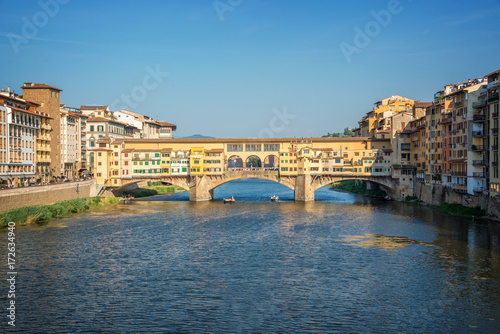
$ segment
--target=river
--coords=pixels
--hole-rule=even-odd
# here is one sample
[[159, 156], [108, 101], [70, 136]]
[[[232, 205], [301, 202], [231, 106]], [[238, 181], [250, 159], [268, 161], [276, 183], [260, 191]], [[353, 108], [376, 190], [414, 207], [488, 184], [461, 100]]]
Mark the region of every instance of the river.
[[[187, 193], [166, 194], [126, 204], [113, 205], [40, 226], [16, 229], [16, 327], [9, 331], [28, 333], [377, 333], [500, 333], [500, 224], [450, 216], [415, 204], [392, 202], [344, 193], [324, 187], [315, 192], [316, 202], [294, 203], [292, 190], [278, 184], [263, 180], [232, 181], [215, 189], [215, 201], [190, 204]], [[2, 328], [7, 330], [7, 283], [0, 297], [3, 313]], [[221, 198], [234, 195], [238, 203], [223, 205]], [[6, 246], [1, 246], [0, 253], [6, 273]], [[280, 202], [273, 203], [268, 199], [274, 194], [280, 196]], [[6, 245], [7, 234], [0, 232], [1, 245]]]

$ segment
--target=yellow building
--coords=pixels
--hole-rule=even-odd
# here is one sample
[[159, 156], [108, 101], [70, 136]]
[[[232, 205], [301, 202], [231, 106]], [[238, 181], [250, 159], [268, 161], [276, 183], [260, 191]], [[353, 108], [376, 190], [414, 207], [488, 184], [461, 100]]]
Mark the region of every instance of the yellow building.
[[415, 103], [414, 100], [397, 95], [395, 95], [376, 102], [372, 110], [365, 115], [359, 122], [359, 129], [355, 129], [355, 133], [360, 136], [380, 138], [383, 139], [387, 138], [388, 132], [391, 127], [391, 119], [390, 117], [401, 112], [408, 111], [413, 111]]
[[193, 175], [202, 175], [206, 173], [204, 161], [204, 148], [202, 147], [193, 147], [195, 148], [191, 148], [190, 153], [189, 159], [190, 169], [190, 174]]

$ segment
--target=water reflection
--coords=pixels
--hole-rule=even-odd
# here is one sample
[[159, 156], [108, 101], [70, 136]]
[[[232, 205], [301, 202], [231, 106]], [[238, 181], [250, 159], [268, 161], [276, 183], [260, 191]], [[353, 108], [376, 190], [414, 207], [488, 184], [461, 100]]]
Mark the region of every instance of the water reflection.
[[[271, 182], [235, 181], [218, 188], [214, 202], [189, 203], [187, 193], [163, 195], [131, 204], [103, 207], [92, 213], [54, 222], [44, 227], [20, 229], [18, 243], [22, 283], [19, 287], [20, 326], [16, 330], [23, 332], [204, 332], [230, 333], [245, 332], [345, 332], [349, 333], [382, 332], [460, 332], [499, 333], [500, 257], [498, 225], [444, 215], [429, 208], [350, 195], [323, 187], [316, 192], [317, 202], [295, 203], [288, 189]], [[223, 205], [219, 199], [236, 194], [238, 201], [235, 205]], [[272, 193], [289, 200], [273, 203], [268, 200]], [[6, 295], [0, 295], [0, 303], [6, 303]], [[0, 256], [5, 257], [5, 247], [1, 247]]]
[[351, 245], [356, 245], [362, 247], [377, 247], [389, 251], [393, 251], [399, 248], [417, 244], [427, 246], [435, 246], [433, 245], [422, 241], [414, 240], [410, 238], [402, 236], [387, 236], [383, 234], [370, 234], [365, 236], [352, 236], [344, 238], [343, 241]]

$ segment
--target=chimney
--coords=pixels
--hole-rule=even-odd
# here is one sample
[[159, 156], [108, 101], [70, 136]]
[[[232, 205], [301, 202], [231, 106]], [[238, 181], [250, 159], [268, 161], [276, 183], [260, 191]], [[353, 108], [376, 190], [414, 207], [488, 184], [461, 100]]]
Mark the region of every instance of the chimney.
[[7, 92], [10, 93], [10, 86], [7, 86]]

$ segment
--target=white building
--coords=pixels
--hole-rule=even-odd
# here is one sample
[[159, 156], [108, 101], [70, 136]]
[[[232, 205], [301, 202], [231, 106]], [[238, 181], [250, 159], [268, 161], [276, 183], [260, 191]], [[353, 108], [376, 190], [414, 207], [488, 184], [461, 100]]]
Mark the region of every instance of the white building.
[[81, 115], [61, 108], [60, 123], [60, 136], [61, 158], [60, 173], [68, 178], [71, 178], [77, 175], [81, 157]]
[[3, 184], [9, 183], [15, 186], [20, 183], [34, 181], [36, 170], [36, 131], [40, 129], [41, 125], [41, 116], [35, 111], [38, 104], [27, 101], [16, 96], [10, 92], [0, 92], [0, 181]]

